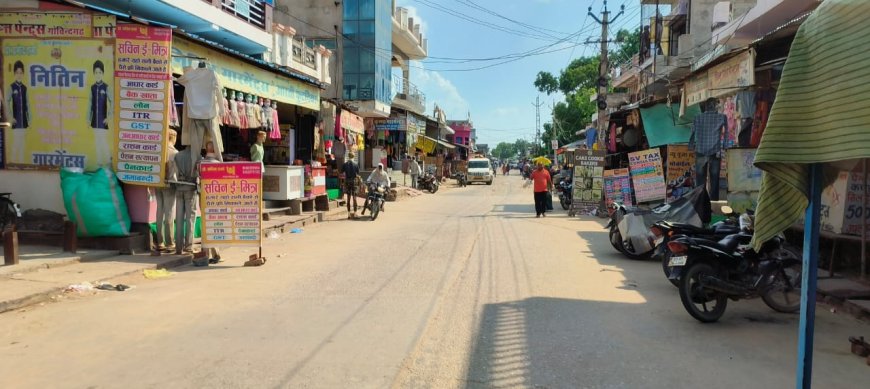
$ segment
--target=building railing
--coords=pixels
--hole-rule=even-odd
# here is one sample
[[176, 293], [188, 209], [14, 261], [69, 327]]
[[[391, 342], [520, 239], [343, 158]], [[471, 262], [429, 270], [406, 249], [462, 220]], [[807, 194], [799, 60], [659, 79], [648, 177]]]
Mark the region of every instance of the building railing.
[[292, 44], [292, 50], [293, 62], [300, 63], [310, 68], [316, 70], [318, 69], [316, 53], [314, 49], [307, 46], [303, 40], [299, 39], [293, 39]]
[[263, 30], [267, 30], [267, 5], [265, 1], [260, 0], [203, 0], [209, 3], [215, 4], [219, 1], [219, 5], [224, 11], [233, 15]]
[[405, 82], [405, 78], [394, 75], [393, 74], [392, 79], [394, 94], [394, 98], [400, 98], [425, 108], [426, 104], [426, 97], [424, 93], [419, 90], [416, 86], [409, 82], [407, 92], [404, 87]]

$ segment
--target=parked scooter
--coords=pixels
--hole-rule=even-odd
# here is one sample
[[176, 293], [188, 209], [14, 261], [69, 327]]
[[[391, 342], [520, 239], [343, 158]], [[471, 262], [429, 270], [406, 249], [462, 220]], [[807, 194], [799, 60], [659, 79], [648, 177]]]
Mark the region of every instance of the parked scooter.
[[573, 183], [569, 180], [562, 179], [559, 184], [559, 190], [558, 194], [561, 205], [564, 210], [569, 210], [573, 200]]
[[455, 179], [460, 187], [466, 187], [468, 182], [466, 174], [464, 172], [456, 171], [458, 172], [454, 172], [451, 178]]
[[802, 270], [801, 256], [797, 250], [787, 244], [781, 235], [764, 243], [758, 252], [747, 246], [752, 239], [753, 221], [751, 215], [743, 214], [740, 219], [742, 233], [727, 236], [718, 241], [686, 236], [677, 237], [667, 244], [672, 254], [669, 263], [672, 268], [671, 277], [678, 277], [681, 302], [690, 315], [701, 322], [715, 322], [724, 314], [728, 299], [736, 300], [761, 297], [767, 306], [778, 312], [793, 313], [800, 309], [800, 293]]
[[364, 214], [367, 208], [371, 213], [371, 219], [372, 221], [376, 220], [385, 203], [385, 197], [386, 187], [373, 183], [369, 183], [365, 202], [362, 209], [361, 214]]
[[418, 188], [422, 190], [427, 190], [431, 193], [436, 193], [439, 188], [440, 184], [437, 178], [432, 170], [428, 170], [422, 174], [418, 178]]

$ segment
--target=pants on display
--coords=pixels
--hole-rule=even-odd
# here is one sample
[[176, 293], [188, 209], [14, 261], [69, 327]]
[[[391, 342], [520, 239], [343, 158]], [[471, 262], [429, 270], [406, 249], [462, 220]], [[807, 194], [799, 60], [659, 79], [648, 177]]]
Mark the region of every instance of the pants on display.
[[721, 164], [720, 158], [716, 155], [702, 156], [704, 155], [698, 155], [695, 162], [696, 186], [707, 186], [708, 171], [709, 173], [710, 182], [709, 189], [709, 196], [712, 201], [719, 201], [719, 187]]
[[411, 186], [412, 188], [417, 189], [418, 175], [416, 174], [411, 174]]
[[738, 145], [741, 147], [751, 147], [751, 141], [753, 122], [753, 118], [745, 118], [741, 120], [739, 132], [738, 137]]
[[176, 242], [176, 253], [180, 254], [184, 251], [192, 251], [193, 238], [194, 234], [195, 213], [197, 196], [195, 190], [179, 190], [176, 191], [176, 222], [177, 224], [175, 232]]
[[112, 145], [109, 138], [109, 129], [93, 128], [94, 138], [94, 143], [96, 155], [96, 161], [98, 165], [111, 164], [112, 158]]
[[[196, 166], [196, 164], [201, 158], [201, 150], [205, 148], [204, 140], [206, 135], [214, 142], [216, 142], [217, 136], [214, 132], [215, 131], [212, 125], [212, 119], [190, 119], [190, 130], [192, 131], [189, 136], [191, 151], [192, 149], [191, 158], [192, 166]], [[215, 143], [215, 149], [217, 150], [215, 157], [222, 162], [222, 154]]]
[[548, 196], [548, 192], [534, 192], [534, 199], [535, 205], [536, 215], [543, 215], [546, 211], [546, 197]]
[[175, 218], [176, 188], [164, 188], [156, 190], [157, 212], [156, 218], [157, 230], [157, 240], [158, 247], [165, 247], [170, 248], [174, 246], [173, 239], [173, 229]]

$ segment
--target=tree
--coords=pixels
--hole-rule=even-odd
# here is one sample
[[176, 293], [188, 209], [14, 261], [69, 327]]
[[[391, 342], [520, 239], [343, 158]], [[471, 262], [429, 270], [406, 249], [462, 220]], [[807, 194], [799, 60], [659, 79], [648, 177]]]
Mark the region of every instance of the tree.
[[496, 145], [491, 154], [502, 160], [517, 157], [517, 151], [513, 143], [501, 142]]

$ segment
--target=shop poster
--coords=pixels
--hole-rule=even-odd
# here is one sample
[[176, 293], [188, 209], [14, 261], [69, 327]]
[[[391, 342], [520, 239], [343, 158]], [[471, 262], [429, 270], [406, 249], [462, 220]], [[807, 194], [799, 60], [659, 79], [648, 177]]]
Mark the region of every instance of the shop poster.
[[761, 190], [762, 176], [762, 171], [754, 166], [754, 161], [756, 149], [750, 148], [733, 148], [727, 150], [725, 159], [728, 167], [727, 176], [728, 192], [757, 192]]
[[632, 194], [631, 181], [629, 169], [625, 168], [623, 169], [614, 169], [604, 170], [604, 188], [605, 198], [608, 203], [613, 202], [619, 202], [627, 206], [631, 206], [633, 204], [632, 199]]
[[[44, 14], [15, 14], [22, 16], [15, 21], [27, 27], [27, 31], [18, 31], [19, 26], [13, 27], [14, 36], [31, 36], [35, 38], [3, 38], [2, 43], [2, 62], [3, 94], [12, 127], [5, 133], [4, 142], [6, 169], [38, 169], [55, 170], [63, 167], [96, 170], [99, 166], [111, 163], [116, 134], [112, 120], [112, 106], [106, 99], [113, 95], [113, 39], [89, 39], [91, 18], [70, 17], [69, 24], [59, 25], [47, 24]], [[8, 29], [7, 14], [0, 14], [0, 33]], [[81, 39], [63, 39], [59, 36]], [[53, 22], [61, 23], [52, 17]]]
[[248, 246], [258, 247], [261, 242], [262, 233], [261, 226], [262, 183], [263, 177], [261, 164], [257, 162], [237, 162], [207, 163], [200, 163], [200, 206], [203, 221], [202, 246], [210, 248]]
[[694, 151], [689, 150], [688, 145], [667, 145], [667, 152], [668, 153], [667, 160], [666, 178], [667, 186], [667, 201], [671, 202], [676, 200], [686, 193], [691, 191], [694, 186], [694, 166], [695, 158]]
[[115, 82], [114, 109], [116, 113], [114, 126], [118, 129], [118, 142], [116, 164], [116, 173], [119, 179], [125, 183], [149, 186], [164, 186], [166, 154], [166, 141], [168, 128], [171, 80], [170, 61], [172, 33], [171, 29], [128, 24], [121, 24], [116, 27]]
[[640, 203], [666, 199], [666, 188], [661, 155], [658, 149], [650, 149], [637, 152], [629, 153], [629, 163], [635, 194], [636, 203]]
[[604, 183], [603, 175], [605, 162], [606, 152], [602, 150], [575, 150], [574, 155], [573, 203], [575, 207], [581, 210], [587, 210], [597, 207], [603, 199]]

